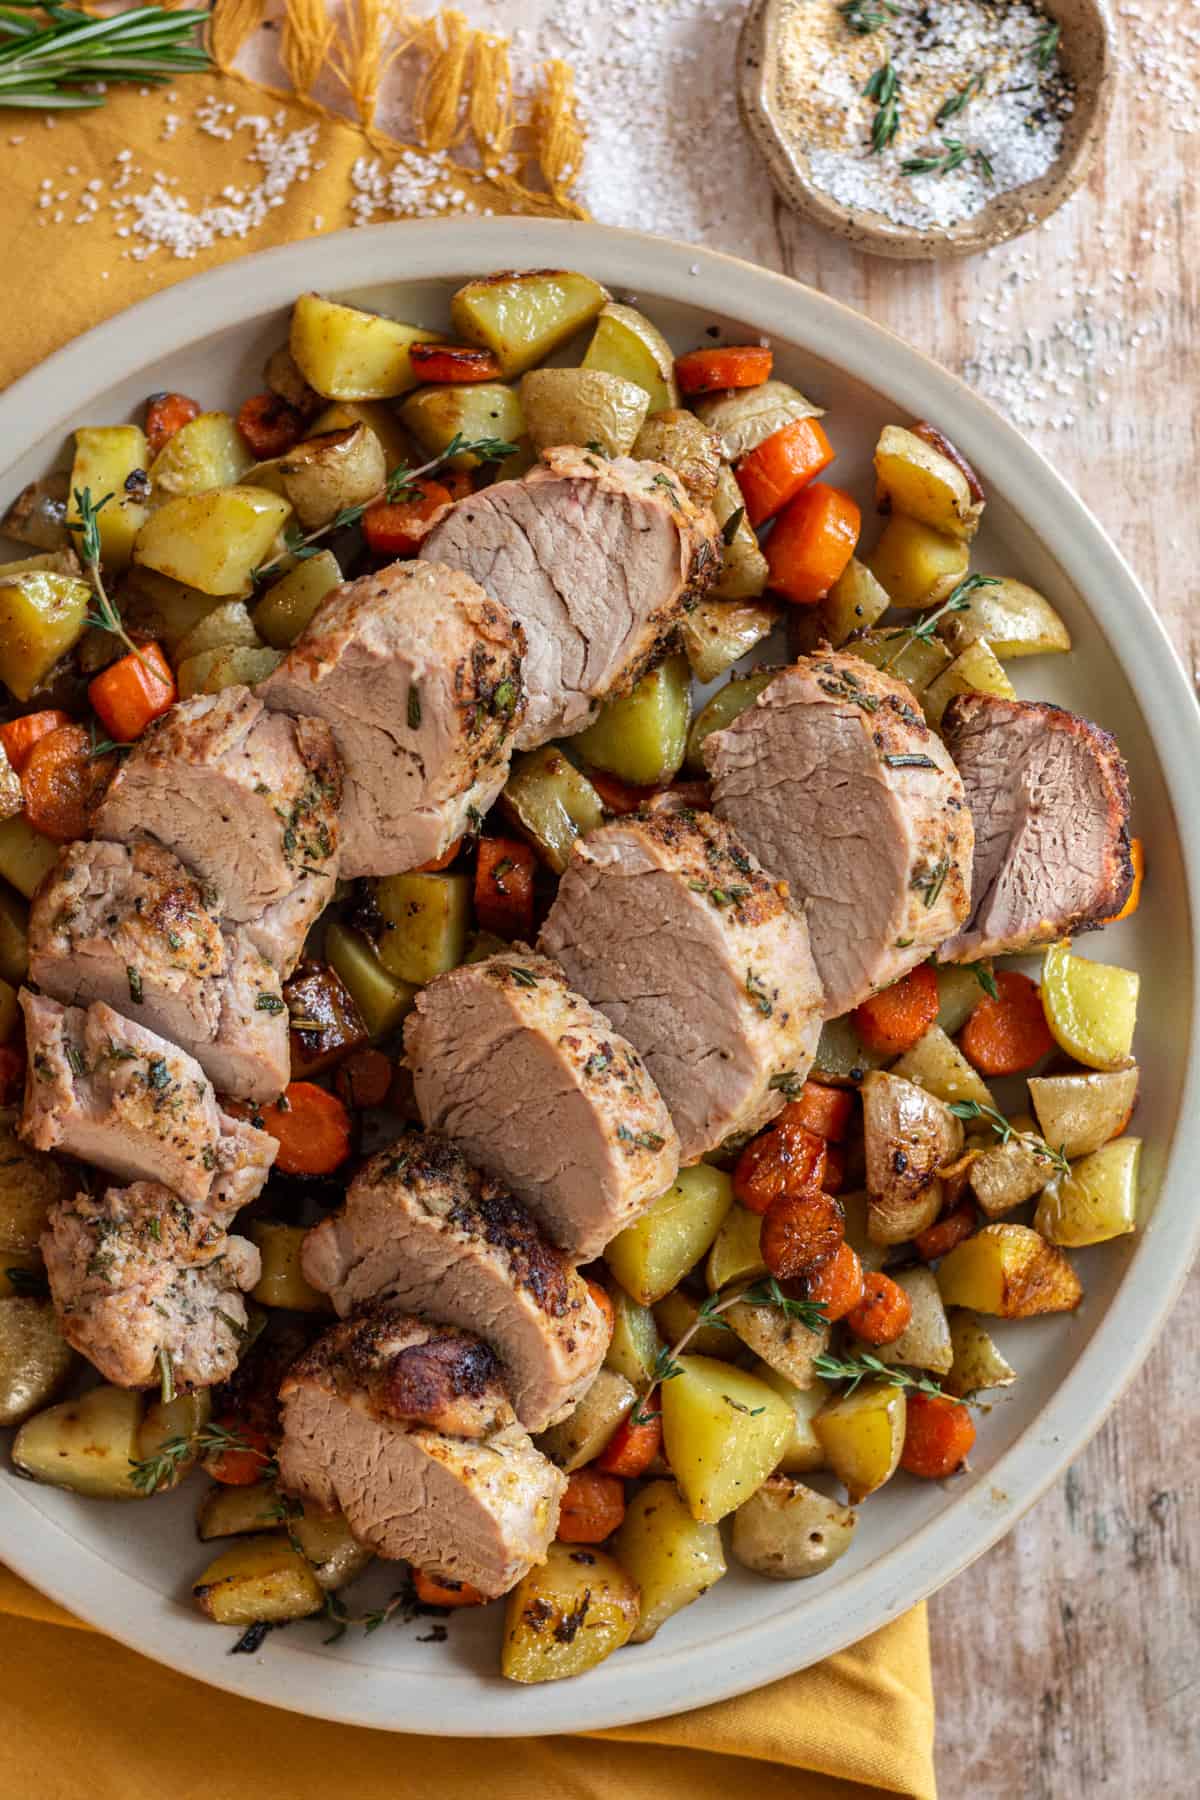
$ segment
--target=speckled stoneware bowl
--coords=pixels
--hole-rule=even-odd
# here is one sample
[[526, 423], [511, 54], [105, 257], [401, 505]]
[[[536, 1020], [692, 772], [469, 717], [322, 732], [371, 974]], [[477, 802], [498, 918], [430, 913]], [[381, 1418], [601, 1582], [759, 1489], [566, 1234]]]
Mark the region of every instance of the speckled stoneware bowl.
[[797, 0], [754, 0], [739, 39], [737, 79], [739, 105], [743, 121], [784, 201], [798, 213], [869, 253], [901, 259], [930, 260], [977, 253], [1013, 238], [1041, 223], [1070, 197], [1086, 175], [1107, 125], [1116, 77], [1114, 29], [1107, 0], [1044, 0], [1045, 11], [1062, 25], [1061, 60], [1077, 86], [1075, 109], [1065, 124], [1063, 150], [1049, 171], [1039, 179], [995, 196], [979, 213], [955, 225], [930, 230], [899, 224], [876, 211], [849, 207], [818, 188], [811, 178], [808, 157], [783, 125], [779, 93], [779, 50], [781, 26]]

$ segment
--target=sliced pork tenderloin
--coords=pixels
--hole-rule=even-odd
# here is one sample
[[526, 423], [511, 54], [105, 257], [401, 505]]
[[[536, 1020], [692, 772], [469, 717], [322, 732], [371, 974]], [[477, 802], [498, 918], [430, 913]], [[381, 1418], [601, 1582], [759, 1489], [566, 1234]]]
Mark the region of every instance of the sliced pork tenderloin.
[[281, 1387], [283, 1433], [278, 1455], [281, 1488], [327, 1510], [341, 1509], [355, 1537], [385, 1558], [402, 1559], [442, 1579], [468, 1582], [489, 1598], [505, 1593], [546, 1553], [555, 1531], [565, 1478], [534, 1446], [516, 1419], [501, 1382], [496, 1356], [478, 1337], [450, 1327], [426, 1325], [392, 1304], [375, 1302], [325, 1334], [290, 1367]]
[[965, 919], [969, 903], [973, 831], [961, 780], [945, 747], [926, 724], [909, 687], [849, 654], [819, 652], [780, 672], [730, 726], [706, 739], [704, 755], [713, 780], [713, 810], [731, 823], [765, 865], [788, 882], [793, 898], [803, 905], [829, 1017], [840, 1016], [926, 959]]
[[1126, 768], [1115, 740], [1097, 725], [1049, 703], [1008, 700], [973, 692], [952, 700], [944, 718], [945, 741], [959, 768], [974, 823], [975, 853], [969, 920], [939, 951], [945, 961], [970, 961], [1033, 947], [1100, 925], [1124, 906], [1133, 882], [1129, 832], [1130, 792]]
[[464, 570], [521, 623], [529, 641], [524, 673], [529, 706], [515, 742], [526, 749], [584, 728], [603, 699], [630, 686], [646, 668], [690, 600], [701, 595], [719, 572], [723, 557], [713, 513], [692, 503], [675, 472], [662, 465], [623, 457], [609, 460], [586, 449], [566, 447], [544, 450], [540, 463], [521, 480], [499, 482], [456, 503], [432, 530], [422, 546], [425, 557]]
[[802, 1079], [811, 1065], [820, 1031], [823, 1002], [803, 916], [727, 825], [706, 813], [660, 811], [607, 824], [576, 846], [540, 936], [540, 946], [560, 961], [568, 977], [640, 1052], [678, 1130], [682, 1162], [693, 1163], [729, 1138], [758, 1129], [780, 1110], [792, 1081]]
[[524, 712], [521, 665], [525, 637], [505, 608], [460, 570], [421, 561], [400, 562], [333, 590], [283, 661], [256, 691], [269, 707], [324, 719], [332, 730], [345, 769], [340, 871], [346, 877], [404, 872], [438, 857], [490, 808], [506, 779], [513, 738]]
[[34, 897], [29, 917], [29, 979], [43, 992], [68, 1005], [84, 1005], [99, 999], [192, 1054], [221, 1092], [258, 1101], [274, 1100], [289, 1082], [288, 1018], [277, 973], [237, 926], [223, 931], [204, 887], [171, 853], [155, 843], [78, 842], [65, 847], [54, 870]]
[[52, 1297], [64, 1337], [96, 1367], [106, 1380], [122, 1387], [155, 1387], [170, 1374], [180, 1390], [207, 1387], [231, 1374], [237, 1364], [248, 1320], [242, 1295], [260, 1279], [260, 1252], [247, 1240], [227, 1234], [217, 1220], [194, 1211], [162, 1184], [146, 1181], [94, 1195], [83, 1193], [52, 1207], [41, 1243]]
[[568, 983], [557, 963], [518, 948], [439, 976], [418, 993], [405, 1027], [405, 1042], [418, 1107], [425, 1126], [458, 1142], [472, 1161], [504, 1181], [532, 1212], [552, 1240], [580, 1261], [593, 1257], [675, 1179], [680, 1147], [666, 1105], [637, 1051]]
[[357, 1172], [342, 1208], [309, 1231], [302, 1252], [303, 1273], [315, 1288], [332, 1296], [337, 1312], [344, 1317], [365, 1300], [382, 1294], [421, 1318], [475, 1330], [501, 1358], [518, 1419], [531, 1432], [540, 1431], [572, 1408], [601, 1364], [609, 1342], [606, 1321], [565, 1254], [550, 1245], [524, 1207], [498, 1182], [474, 1169], [458, 1148], [438, 1134], [409, 1131]]
[[212, 890], [209, 910], [245, 930], [251, 941], [282, 975], [298, 960], [308, 928], [331, 898], [338, 871], [341, 770], [330, 729], [324, 721], [272, 712], [247, 688], [236, 686], [179, 703], [146, 731], [114, 778], [96, 815], [94, 836], [126, 843], [150, 839], [174, 852]]
[[86, 1008], [67, 1007], [23, 988], [19, 998], [25, 1016], [28, 1062], [20, 1136], [35, 1149], [61, 1151], [131, 1182], [157, 1181], [195, 1208], [223, 1221], [263, 1189], [278, 1143], [266, 1133], [221, 1112], [208, 1078], [195, 1060], [164, 1039], [127, 1020], [101, 1001]]

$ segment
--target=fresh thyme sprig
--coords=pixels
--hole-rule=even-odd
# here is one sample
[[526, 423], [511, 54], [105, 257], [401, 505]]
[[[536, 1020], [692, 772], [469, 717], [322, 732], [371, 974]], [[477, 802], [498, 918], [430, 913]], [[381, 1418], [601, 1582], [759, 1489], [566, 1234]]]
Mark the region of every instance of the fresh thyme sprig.
[[929, 644], [934, 640], [938, 623], [950, 614], [966, 610], [972, 593], [981, 587], [999, 584], [999, 578], [970, 574], [963, 579], [937, 609], [923, 617], [918, 624], [910, 628], [899, 628], [885, 634], [887, 641], [900, 640], [897, 648], [880, 666], [885, 670], [891, 668], [910, 646], [918, 642]]
[[159, 85], [176, 75], [210, 68], [210, 57], [196, 35], [209, 18], [208, 11], [173, 11], [157, 6], [140, 7], [101, 19], [57, 0], [8, 0], [0, 9], [0, 37], [12, 40], [0, 48], [0, 106], [50, 110], [95, 108], [104, 104], [104, 87], [125, 80], [143, 85]]
[[884, 1363], [868, 1351], [860, 1354], [839, 1358], [823, 1352], [813, 1360], [813, 1371], [827, 1381], [848, 1381], [843, 1397], [853, 1394], [864, 1380], [877, 1380], [892, 1386], [938, 1397], [944, 1394], [942, 1386], [926, 1374], [915, 1375], [902, 1368]]
[[[419, 1600], [411, 1578], [383, 1606], [357, 1615], [351, 1615], [333, 1590], [326, 1590], [323, 1616], [333, 1623], [334, 1629], [323, 1641], [327, 1645], [339, 1641], [351, 1627], [361, 1627], [366, 1635], [370, 1635], [398, 1614], [403, 1624], [419, 1617], [446, 1618], [449, 1609]], [[444, 1628], [434, 1628], [440, 1630], [444, 1636]]]
[[1070, 1175], [1070, 1164], [1062, 1149], [1056, 1150], [1042, 1137], [1035, 1133], [1017, 1130], [1005, 1117], [992, 1107], [973, 1100], [962, 1100], [948, 1102], [948, 1109], [961, 1120], [981, 1119], [990, 1125], [999, 1138], [1002, 1146], [1015, 1141], [1032, 1153], [1038, 1160], [1049, 1163], [1060, 1173]]
[[976, 72], [970, 79], [964, 88], [944, 101], [935, 116], [935, 123], [940, 127], [963, 111], [972, 99], [981, 91], [984, 78], [982, 72]]
[[659, 1348], [645, 1391], [639, 1397], [628, 1418], [633, 1425], [648, 1425], [661, 1416], [660, 1411], [647, 1411], [647, 1404], [655, 1389], [661, 1384], [682, 1375], [684, 1369], [677, 1359], [699, 1331], [707, 1327], [725, 1330], [730, 1329], [722, 1314], [737, 1303], [757, 1307], [772, 1307], [801, 1322], [810, 1330], [818, 1330], [827, 1322], [824, 1303], [795, 1300], [785, 1294], [777, 1280], [769, 1277], [762, 1281], [731, 1290], [719, 1290], [703, 1302], [691, 1324], [672, 1345]]
[[101, 565], [101, 543], [97, 516], [115, 496], [110, 492], [97, 502], [93, 502], [89, 487], [74, 490], [74, 502], [79, 515], [78, 520], [68, 520], [67, 528], [79, 537], [79, 552], [93, 592], [96, 608], [86, 616], [86, 624], [115, 636], [143, 665], [158, 681], [159, 677], [146, 661], [140, 649], [127, 633], [119, 611], [106, 592]]
[[177, 1393], [177, 1386], [173, 1362], [170, 1353], [165, 1347], [160, 1345], [157, 1352], [157, 1360], [159, 1371], [161, 1399], [164, 1404], [169, 1404], [175, 1400]]
[[870, 35], [876, 31], [891, 17], [898, 17], [899, 7], [890, 0], [877, 0], [877, 4], [869, 0], [843, 0], [838, 9], [848, 28], [859, 35]]
[[[214, 1452], [257, 1451], [257, 1447], [235, 1431], [211, 1423], [190, 1434], [173, 1436], [163, 1441], [154, 1455], [130, 1463], [130, 1482], [147, 1496], [172, 1484], [184, 1464]], [[266, 1479], [276, 1471], [273, 1459], [263, 1457], [262, 1477]]]
[[307, 533], [291, 528], [284, 532], [284, 550], [253, 571], [253, 578], [256, 582], [291, 558], [302, 561], [316, 554], [315, 546], [325, 537], [358, 523], [370, 507], [382, 502], [395, 502], [408, 497], [417, 491], [415, 484], [422, 478], [436, 471], [457, 455], [472, 454], [484, 462], [498, 462], [512, 454], [517, 447], [505, 440], [487, 437], [470, 441], [457, 432], [439, 455], [414, 469], [402, 464], [390, 473], [384, 486], [362, 503], [343, 508], [324, 524]]
[[944, 137], [942, 154], [936, 156], [919, 155], [903, 160], [900, 165], [900, 172], [905, 175], [934, 174], [945, 175], [958, 168], [967, 159], [969, 152], [960, 139]]
[[873, 119], [871, 131], [871, 150], [873, 154], [880, 154], [895, 137], [899, 128], [899, 78], [889, 58], [874, 72], [863, 89], [864, 97], [876, 101], [878, 109]]
[[1048, 22], [1036, 39], [1034, 47], [1039, 70], [1044, 71], [1048, 69], [1055, 55], [1061, 39], [1062, 27], [1060, 22]]

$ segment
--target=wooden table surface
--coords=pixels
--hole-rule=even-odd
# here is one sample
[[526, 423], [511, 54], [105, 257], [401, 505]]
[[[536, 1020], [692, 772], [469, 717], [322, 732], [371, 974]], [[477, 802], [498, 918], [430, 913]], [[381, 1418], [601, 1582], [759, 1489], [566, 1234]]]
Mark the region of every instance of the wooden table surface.
[[[1200, 178], [1200, 144], [1171, 100], [1161, 41], [1127, 7], [1126, 65], [1108, 145], [1087, 186], [1049, 225], [984, 258], [938, 265], [906, 265], [858, 256], [777, 208], [778, 266], [863, 310], [927, 350], [1008, 411], [1091, 505], [1138, 572], [1195, 680], [1200, 654], [1200, 605], [1196, 600], [1193, 480], [1199, 412], [1196, 402], [1197, 273], [1185, 254], [1184, 210]], [[1200, 1281], [1194, 1276], [1166, 1336], [1090, 1448], [1012, 1534], [933, 1600], [931, 1618], [939, 1716], [939, 1772], [944, 1800], [1090, 1800], [1101, 1794], [1183, 1800], [1200, 1792], [1200, 1588], [1196, 1520], [1200, 1510], [1200, 1438], [1195, 1429], [1194, 1369], [1200, 1356]], [[1160, 16], [1200, 28], [1200, 8], [1154, 0]]]

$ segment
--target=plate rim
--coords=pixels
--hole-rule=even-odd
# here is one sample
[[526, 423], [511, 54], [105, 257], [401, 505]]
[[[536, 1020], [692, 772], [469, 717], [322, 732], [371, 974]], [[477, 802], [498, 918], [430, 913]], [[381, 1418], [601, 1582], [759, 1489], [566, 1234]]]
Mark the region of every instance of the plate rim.
[[[431, 1684], [453, 1705], [453, 1673], [432, 1664], [428, 1678], [351, 1661], [340, 1683], [328, 1658], [240, 1659], [237, 1674], [191, 1647], [196, 1625], [154, 1587], [149, 1619], [130, 1624], [122, 1596], [130, 1579], [58, 1520], [45, 1519], [25, 1543], [29, 1517], [14, 1480], [0, 1481], [0, 1550], [9, 1566], [79, 1618], [176, 1671], [246, 1698], [334, 1721], [393, 1731], [495, 1737], [589, 1731], [665, 1717], [739, 1694], [797, 1671], [856, 1642], [952, 1579], [1015, 1525], [1079, 1454], [1139, 1371], [1181, 1291], [1200, 1243], [1200, 1209], [1191, 1209], [1187, 1169], [1200, 1165], [1200, 966], [1196, 941], [1200, 902], [1200, 808], [1184, 806], [1200, 740], [1200, 711], [1166, 632], [1135, 576], [1092, 513], [1037, 449], [962, 380], [884, 326], [788, 276], [700, 246], [593, 223], [515, 218], [392, 221], [279, 246], [174, 283], [63, 347], [0, 395], [0, 432], [19, 452], [78, 414], [81, 403], [184, 344], [215, 335], [322, 282], [333, 292], [404, 281], [449, 280], [490, 268], [580, 263], [623, 292], [644, 286], [664, 299], [754, 321], [755, 328], [822, 358], [853, 379], [912, 403], [914, 417], [939, 407], [968, 457], [986, 462], [1013, 513], [1042, 543], [1104, 633], [1142, 712], [1174, 819], [1191, 926], [1191, 1014], [1177, 1121], [1168, 1146], [1158, 1202], [1112, 1300], [1068, 1375], [983, 1482], [952, 1501], [910, 1538], [832, 1589], [720, 1638], [719, 1657], [684, 1648], [653, 1657], [653, 1675], [636, 1659], [624, 1675], [616, 1658], [581, 1680], [524, 1689], [471, 1676], [471, 1731], [438, 1714]], [[1153, 1281], [1156, 1304], [1145, 1307], [1145, 1281]], [[1106, 1366], [1120, 1345], [1119, 1370]]]

